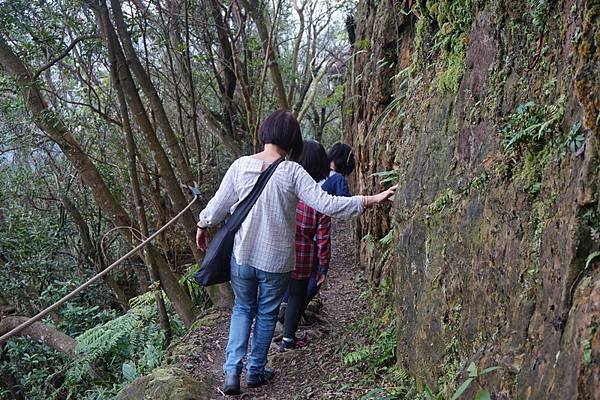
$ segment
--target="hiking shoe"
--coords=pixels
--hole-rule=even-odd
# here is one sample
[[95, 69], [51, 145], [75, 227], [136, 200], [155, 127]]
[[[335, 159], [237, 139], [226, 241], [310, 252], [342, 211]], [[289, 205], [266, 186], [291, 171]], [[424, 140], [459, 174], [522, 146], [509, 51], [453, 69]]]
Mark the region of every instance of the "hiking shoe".
[[263, 385], [269, 382], [274, 376], [274, 370], [270, 368], [265, 367], [261, 373], [252, 373], [247, 374], [247, 386], [253, 388], [258, 387]]
[[241, 393], [240, 384], [240, 375], [238, 374], [227, 374], [225, 375], [224, 386], [224, 390], [223, 390], [226, 395], [238, 395]]
[[300, 348], [305, 346], [308, 344], [308, 340], [303, 338], [297, 338], [292, 341], [287, 341], [283, 339], [281, 340], [279, 350], [280, 352], [284, 352], [287, 350], [291, 350]]

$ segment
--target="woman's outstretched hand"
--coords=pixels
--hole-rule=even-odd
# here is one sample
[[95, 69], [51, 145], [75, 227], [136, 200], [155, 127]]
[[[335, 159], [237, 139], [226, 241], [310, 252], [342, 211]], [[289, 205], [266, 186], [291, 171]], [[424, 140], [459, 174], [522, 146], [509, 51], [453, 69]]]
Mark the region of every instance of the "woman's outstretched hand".
[[364, 196], [364, 206], [368, 208], [374, 205], [380, 204], [390, 200], [390, 199], [395, 193], [397, 189], [398, 185], [394, 185], [388, 189], [378, 194], [370, 196]]
[[202, 229], [198, 227], [197, 229], [196, 236], [196, 244], [198, 249], [202, 251], [206, 251], [207, 247], [207, 229]]

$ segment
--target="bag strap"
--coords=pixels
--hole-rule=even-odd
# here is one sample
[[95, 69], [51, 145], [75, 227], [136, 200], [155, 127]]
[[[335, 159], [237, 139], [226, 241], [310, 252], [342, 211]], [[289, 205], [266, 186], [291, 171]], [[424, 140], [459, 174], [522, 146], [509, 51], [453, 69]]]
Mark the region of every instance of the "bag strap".
[[267, 183], [279, 165], [285, 158], [281, 158], [274, 162], [265, 170], [261, 173], [250, 193], [242, 200], [226, 223], [229, 230], [233, 231], [237, 231], [260, 196]]

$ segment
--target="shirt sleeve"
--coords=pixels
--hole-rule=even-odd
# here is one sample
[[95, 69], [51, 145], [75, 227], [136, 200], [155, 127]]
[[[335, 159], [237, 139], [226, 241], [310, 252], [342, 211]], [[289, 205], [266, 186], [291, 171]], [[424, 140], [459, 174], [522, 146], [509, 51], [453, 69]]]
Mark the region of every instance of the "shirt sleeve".
[[337, 194], [340, 196], [350, 197], [351, 195], [348, 184], [346, 179], [343, 175], [339, 174], [338, 183], [337, 181], [338, 190], [339, 190]]
[[363, 202], [361, 196], [345, 197], [333, 196], [324, 191], [321, 187], [298, 163], [294, 175], [294, 185], [297, 197], [309, 206], [322, 213], [331, 217], [340, 218], [348, 218], [360, 215], [364, 210]]
[[213, 197], [199, 215], [200, 225], [208, 227], [216, 225], [223, 221], [228, 214], [231, 208], [239, 199], [235, 186], [235, 177], [238, 163], [234, 162], [227, 171], [221, 183], [219, 188]]
[[350, 197], [351, 195], [348, 184], [346, 178], [342, 174], [338, 173], [334, 173], [326, 179], [325, 183], [323, 183], [322, 188], [330, 194], [332, 195], [339, 196]]
[[316, 243], [317, 245], [317, 254], [320, 265], [326, 268], [328, 268], [330, 262], [331, 254], [331, 219], [330, 217], [320, 213], [318, 213], [317, 218]]

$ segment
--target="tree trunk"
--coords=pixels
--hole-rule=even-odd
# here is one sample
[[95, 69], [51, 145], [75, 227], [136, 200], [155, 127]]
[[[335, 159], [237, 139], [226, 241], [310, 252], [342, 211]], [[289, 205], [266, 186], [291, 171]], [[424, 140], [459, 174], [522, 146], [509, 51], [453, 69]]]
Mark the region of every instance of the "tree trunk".
[[176, 136], [172, 128], [161, 100], [149, 76], [144, 69], [138, 57], [132, 44], [130, 36], [125, 25], [119, 0], [111, 0], [111, 4], [116, 27], [122, 46], [127, 64], [135, 76], [149, 102], [153, 112], [162, 131], [170, 151], [175, 161], [177, 168], [181, 175], [183, 182], [188, 185], [193, 185], [193, 176], [182, 151]]
[[[112, 68], [116, 73], [113, 79], [128, 102], [145, 137], [167, 186], [167, 190], [176, 207], [182, 209], [187, 205], [165, 152], [155, 134], [134, 84], [120, 47], [117, 40], [116, 35], [108, 17], [108, 10], [103, 6], [98, 12], [99, 21], [108, 45], [109, 55]], [[180, 285], [177, 278], [172, 272], [162, 256], [158, 257], [158, 252], [151, 249], [146, 250], [155, 259], [159, 272], [161, 283], [172, 301], [175, 308], [181, 310], [180, 315], [186, 327], [190, 327], [195, 315], [195, 310], [190, 298]], [[196, 259], [200, 258], [195, 246], [195, 225], [193, 217], [189, 211], [183, 218], [187, 232], [188, 242]], [[190, 230], [194, 233], [190, 235]]]
[[[108, 9], [104, 6], [97, 10], [98, 19], [108, 45], [109, 56], [114, 63], [122, 90], [125, 95], [127, 103], [130, 107], [153, 155], [155, 162], [159, 169], [161, 177], [164, 179], [169, 196], [177, 209], [182, 209], [186, 206], [186, 202], [167, 156], [158, 139], [149, 120], [132, 78], [122, 51], [119, 45], [114, 28], [109, 20]], [[193, 305], [187, 293], [182, 290], [175, 276], [171, 273], [168, 265], [162, 257], [156, 259], [160, 274], [161, 281], [166, 291], [177, 287], [181, 290], [168, 294], [175, 308], [180, 307], [182, 311], [191, 311], [181, 318], [188, 328], [193, 321]], [[211, 288], [208, 292], [213, 303], [218, 307], [229, 308], [232, 303], [231, 290], [228, 285], [219, 285]], [[196, 223], [190, 211], [182, 217], [185, 228], [189, 246], [197, 263], [201, 258], [195, 243]]]
[[[119, 43], [113, 26], [109, 19], [107, 7], [102, 6], [98, 13], [99, 22], [109, 49], [110, 62], [114, 62], [120, 83], [128, 104], [151, 150], [154, 159], [159, 169], [161, 177], [164, 179], [168, 194], [174, 205], [179, 210], [184, 209], [187, 203], [171, 165], [170, 161], [159, 140], [149, 119], [139, 94]], [[185, 229], [188, 242], [195, 259], [199, 261], [200, 257], [195, 244], [195, 237], [196, 227], [194, 218], [190, 211], [180, 218]]]
[[287, 110], [289, 107], [286, 93], [278, 63], [278, 56], [272, 45], [269, 45], [269, 31], [262, 5], [261, 5], [259, 0], [241, 0], [241, 4], [250, 14], [254, 20], [265, 54], [268, 54], [267, 60], [270, 61], [269, 68], [279, 103], [280, 107]]
[[[143, 237], [148, 237], [149, 233], [146, 214], [136, 165], [136, 148], [125, 98], [118, 77], [115, 64], [111, 62], [111, 72], [113, 79], [113, 83], [117, 95], [122, 122], [123, 129], [126, 136], [126, 145], [128, 160], [128, 166], [134, 199], [138, 216], [140, 223], [140, 229]], [[170, 342], [171, 338], [171, 330], [168, 315], [162, 294], [158, 291], [155, 296], [160, 324], [165, 334], [166, 342]], [[162, 289], [167, 291], [161, 281], [154, 250], [152, 244], [148, 244], [149, 249], [144, 252], [146, 257], [146, 264], [150, 266], [150, 273], [152, 281], [159, 284]], [[171, 270], [167, 268], [166, 274], [172, 274]], [[170, 282], [173, 279], [166, 279]]]
[[[22, 336], [26, 336], [43, 343], [56, 350], [72, 358], [75, 354], [74, 353], [76, 342], [73, 338], [59, 331], [40, 322], [36, 322], [31, 325], [20, 332], [18, 335]], [[8, 316], [0, 320], [0, 336], [5, 334], [29, 319], [29, 317], [19, 316]]]
[[216, 0], [209, 0], [210, 10], [215, 23], [218, 38], [222, 52], [223, 80], [222, 96], [221, 100], [224, 111], [225, 120], [225, 124], [229, 132], [230, 136], [234, 137], [234, 133], [233, 122], [234, 118], [233, 97], [235, 92], [237, 81], [233, 68], [234, 64], [226, 22], [221, 14], [220, 3]]

